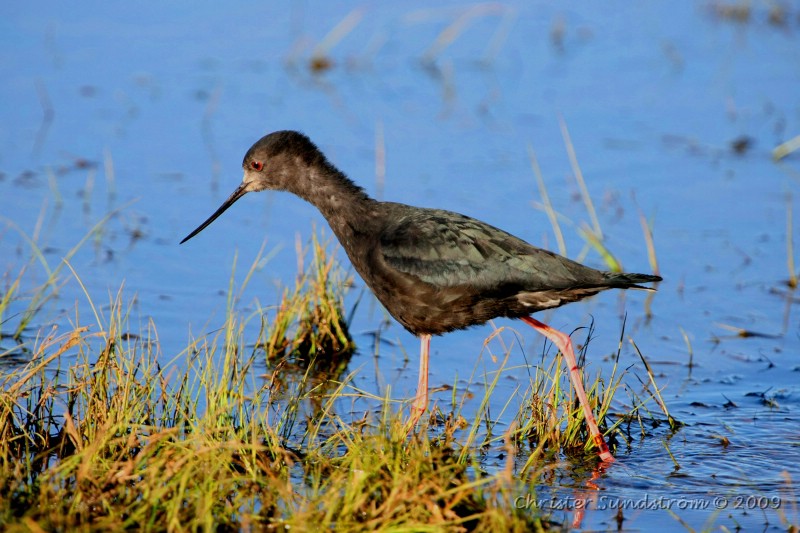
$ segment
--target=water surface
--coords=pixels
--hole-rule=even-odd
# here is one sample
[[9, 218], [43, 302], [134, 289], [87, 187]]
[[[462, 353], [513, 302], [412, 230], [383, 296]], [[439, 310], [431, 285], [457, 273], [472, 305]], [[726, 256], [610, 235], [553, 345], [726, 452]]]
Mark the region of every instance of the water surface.
[[[610, 293], [538, 317], [565, 331], [595, 323], [586, 372], [609, 371], [626, 312], [627, 331], [652, 363], [672, 414], [688, 425], [673, 435], [664, 425], [618, 449], [619, 461], [584, 491], [589, 473], [565, 466], [551, 485], [530, 488], [537, 498], [592, 499], [599, 508], [584, 515], [583, 528], [616, 528], [621, 504], [624, 528], [684, 529], [663, 507], [668, 506], [689, 525], [781, 529], [779, 508], [797, 523], [795, 484], [800, 476], [797, 294], [787, 289], [787, 209], [796, 205], [799, 155], [774, 163], [770, 150], [800, 132], [797, 10], [789, 12], [784, 24], [771, 23], [766, 6], [754, 6], [747, 22], [723, 18], [714, 4], [657, 2], [634, 6], [620, 2], [566, 9], [541, 2], [477, 4], [371, 3], [349, 8], [333, 3], [230, 3], [222, 10], [181, 1], [140, 12], [99, 4], [67, 7], [57, 3], [2, 9], [0, 62], [5, 75], [0, 94], [0, 272], [16, 272], [32, 253], [22, 233], [35, 236], [52, 268], [109, 211], [101, 238], [91, 240], [70, 261], [94, 302], [105, 303], [123, 286], [139, 321], [156, 323], [164, 360], [174, 359], [190, 338], [221, 327], [235, 254], [239, 259], [233, 282], [240, 283], [264, 242], [268, 256], [242, 295], [241, 312], [277, 301], [280, 285], [292, 283], [296, 272], [295, 241], [307, 242], [315, 226], [331, 234], [314, 208], [285, 193], [250, 195], [187, 245], [176, 243], [215, 209], [240, 181], [243, 152], [264, 133], [279, 129], [303, 130], [350, 176], [375, 196], [405, 203], [450, 209], [483, 219], [540, 246], [557, 247], [528, 157], [534, 149], [566, 238], [567, 255], [602, 269], [602, 257], [587, 247], [578, 229], [592, 223], [581, 197], [562, 134], [561, 120], [567, 126], [608, 247], [629, 271], [650, 272], [639, 213], [652, 223], [660, 272], [665, 279], [651, 303], [652, 319], [646, 319], [644, 293]], [[415, 390], [417, 341], [394, 322], [382, 334], [391, 341], [373, 358], [372, 337], [385, 315], [368, 296], [352, 327], [359, 350], [349, 369], [360, 369], [354, 384], [372, 391], [391, 385], [394, 397], [410, 397]], [[431, 385], [452, 384], [478, 370], [490, 374], [498, 365], [479, 353], [491, 325], [433, 339]], [[87, 298], [75, 281], [67, 283], [27, 333], [55, 323], [67, 328], [77, 313], [90, 320]], [[516, 368], [541, 357], [543, 341], [521, 322], [498, 320], [494, 326], [517, 330], [527, 357], [517, 348], [508, 364]], [[315, 49], [338, 23], [356, 23], [333, 47], [321, 49], [331, 68], [316, 72], [310, 66]], [[629, 388], [639, 391], [647, 375], [627, 342], [620, 353]], [[528, 374], [515, 370], [492, 396], [498, 411]], [[32, 265], [28, 290], [47, 279], [43, 268]], [[376, 171], [376, 152], [385, 151], [385, 173]], [[763, 334], [744, 339], [725, 325]], [[362, 284], [357, 278], [349, 302], [356, 299]], [[449, 392], [434, 395], [446, 407]]]

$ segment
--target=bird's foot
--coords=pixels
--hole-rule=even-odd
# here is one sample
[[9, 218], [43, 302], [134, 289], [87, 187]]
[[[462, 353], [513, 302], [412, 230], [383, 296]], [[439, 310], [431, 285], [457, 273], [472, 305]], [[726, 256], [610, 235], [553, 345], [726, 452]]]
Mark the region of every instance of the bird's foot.
[[598, 434], [593, 437], [594, 443], [599, 450], [598, 454], [601, 460], [605, 463], [611, 463], [615, 461], [615, 459], [611, 453], [605, 441], [602, 436]]

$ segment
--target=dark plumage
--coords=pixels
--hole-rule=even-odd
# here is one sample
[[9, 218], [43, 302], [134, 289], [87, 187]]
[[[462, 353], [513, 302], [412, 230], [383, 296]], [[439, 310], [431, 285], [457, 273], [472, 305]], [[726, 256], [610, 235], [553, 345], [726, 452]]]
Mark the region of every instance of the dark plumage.
[[[292, 131], [279, 131], [263, 137], [249, 149], [243, 160], [244, 181], [212, 216], [184, 239], [183, 243], [197, 234], [246, 193], [268, 189], [292, 192], [317, 207], [326, 219], [344, 248], [354, 267], [389, 313], [408, 330], [422, 339], [420, 386], [414, 406], [417, 412], [412, 423], [416, 422], [427, 404], [427, 361], [430, 336], [483, 323], [495, 317], [521, 318], [554, 341], [566, 356], [574, 359], [568, 337], [529, 317], [532, 313], [582, 299], [609, 288], [644, 288], [637, 284], [660, 281], [661, 277], [644, 274], [616, 274], [593, 269], [543, 249], [537, 248], [506, 232], [475, 219], [450, 211], [414, 207], [397, 203], [376, 201], [334, 167], [306, 136]], [[605, 460], [612, 460], [586, 402], [584, 408], [588, 424]], [[573, 380], [584, 404], [585, 398], [575, 362], [570, 362]]]

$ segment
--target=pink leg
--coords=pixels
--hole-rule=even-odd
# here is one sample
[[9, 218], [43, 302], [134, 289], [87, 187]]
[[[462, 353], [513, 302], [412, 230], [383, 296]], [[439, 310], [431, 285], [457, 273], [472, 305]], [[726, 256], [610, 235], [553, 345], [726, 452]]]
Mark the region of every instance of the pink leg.
[[600, 432], [589, 404], [582, 381], [577, 361], [572, 348], [571, 340], [569, 336], [531, 317], [521, 317], [524, 321], [553, 342], [559, 349], [565, 357], [570, 373], [570, 377], [583, 410], [587, 425], [592, 436], [592, 440], [599, 450], [599, 457], [605, 462], [613, 462], [614, 459]]
[[410, 418], [408, 431], [411, 432], [427, 408], [428, 402], [428, 378], [429, 354], [431, 335], [427, 334], [420, 335], [421, 344], [420, 353], [420, 362], [418, 388], [416, 397], [411, 409], [412, 413]]

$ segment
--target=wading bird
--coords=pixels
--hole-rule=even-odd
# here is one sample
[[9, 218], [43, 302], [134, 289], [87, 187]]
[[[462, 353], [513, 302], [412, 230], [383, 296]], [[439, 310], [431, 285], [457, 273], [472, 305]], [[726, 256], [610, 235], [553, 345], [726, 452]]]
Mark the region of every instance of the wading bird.
[[610, 462], [613, 458], [597, 426], [587, 398], [569, 336], [531, 317], [533, 313], [583, 299], [606, 289], [646, 289], [637, 284], [661, 281], [660, 276], [604, 272], [593, 269], [551, 252], [535, 247], [504, 231], [478, 220], [453, 212], [374, 200], [326, 159], [324, 154], [303, 134], [292, 131], [279, 131], [264, 136], [247, 151], [243, 161], [244, 180], [217, 211], [180, 242], [185, 242], [198, 234], [246, 193], [267, 190], [288, 191], [311, 203], [322, 213], [340, 242], [354, 267], [389, 313], [409, 331], [421, 339], [419, 381], [409, 426], [412, 430], [428, 405], [428, 362], [431, 336], [480, 324], [496, 317], [519, 318], [552, 341], [563, 353], [592, 438], [602, 460]]

